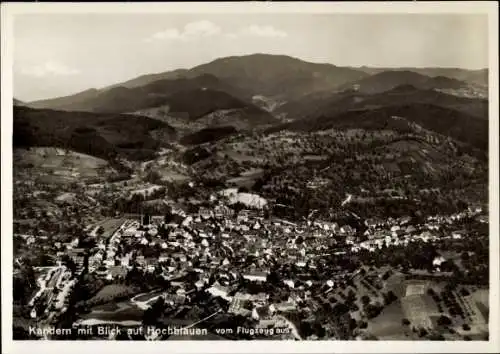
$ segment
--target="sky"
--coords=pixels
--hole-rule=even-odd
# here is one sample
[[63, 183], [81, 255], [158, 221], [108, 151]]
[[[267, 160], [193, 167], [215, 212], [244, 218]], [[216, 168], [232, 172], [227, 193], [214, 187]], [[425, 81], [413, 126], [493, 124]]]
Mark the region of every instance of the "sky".
[[464, 14], [243, 14], [127, 14], [18, 14], [14, 20], [14, 97], [26, 101], [63, 96], [92, 88], [99, 88], [125, 81], [141, 75], [191, 67], [208, 62], [220, 57], [258, 53], [283, 54], [312, 62], [329, 63], [340, 66], [407, 67], [457, 67], [471, 69], [487, 68], [488, 62], [488, 21], [486, 15]]

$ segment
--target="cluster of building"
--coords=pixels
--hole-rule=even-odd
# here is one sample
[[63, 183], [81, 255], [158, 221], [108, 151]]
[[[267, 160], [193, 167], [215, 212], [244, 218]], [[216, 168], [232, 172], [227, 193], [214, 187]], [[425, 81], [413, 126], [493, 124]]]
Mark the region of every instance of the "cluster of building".
[[[167, 305], [180, 306], [191, 301], [193, 294], [203, 291], [207, 296], [224, 300], [228, 306], [227, 313], [251, 319], [259, 326], [267, 328], [284, 324], [293, 329], [293, 324], [285, 318], [287, 314], [306, 311], [311, 319], [328, 304], [330, 298], [338, 294], [340, 302], [346, 293], [336, 291], [337, 287], [354, 274], [333, 270], [319, 274], [318, 269], [329, 255], [366, 250], [374, 252], [384, 247], [407, 245], [415, 241], [432, 242], [444, 237], [459, 239], [467, 235], [460, 229], [454, 229], [453, 225], [466, 217], [484, 217], [481, 208], [472, 208], [456, 215], [429, 217], [425, 223], [415, 224], [410, 216], [397, 219], [369, 219], [364, 221], [366, 231], [362, 234], [352, 225], [316, 220], [293, 222], [266, 216], [262, 209], [245, 209], [236, 211], [221, 199], [213, 197], [195, 212], [188, 213], [176, 205], [171, 205], [170, 212], [161, 216], [143, 215], [139, 218], [129, 218], [108, 237], [101, 237], [92, 226], [85, 230], [96, 242], [91, 249], [80, 246], [78, 237], [66, 243], [58, 242], [54, 243], [59, 259], [69, 257], [75, 265], [74, 276], [82, 273], [87, 265], [87, 271], [109, 281], [124, 279], [132, 269], [162, 277], [172, 285], [162, 295]], [[68, 297], [76, 281], [74, 277], [58, 276], [56, 281], [51, 271], [49, 278], [39, 282], [41, 290], [37, 297], [46, 297], [46, 308], [64, 312]], [[35, 237], [25, 234], [23, 238], [27, 245], [36, 243]], [[338, 335], [344, 325], [333, 325], [330, 335]], [[280, 275], [277, 280], [272, 277], [277, 268]], [[61, 265], [61, 274], [68, 274], [68, 270]], [[35, 308], [33, 316], [37, 316], [39, 311]], [[436, 259], [437, 265], [444, 260]]]

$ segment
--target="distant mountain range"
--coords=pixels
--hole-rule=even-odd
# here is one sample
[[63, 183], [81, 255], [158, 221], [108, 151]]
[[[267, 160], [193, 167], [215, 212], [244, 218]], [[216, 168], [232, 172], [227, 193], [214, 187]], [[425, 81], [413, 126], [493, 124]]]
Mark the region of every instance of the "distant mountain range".
[[[75, 95], [63, 97], [59, 99], [54, 99], [38, 101], [30, 103], [30, 107], [35, 108], [45, 108], [74, 111], [87, 111], [113, 113], [121, 113], [130, 112], [146, 108], [169, 104], [176, 105], [183, 94], [189, 100], [190, 91], [199, 90], [208, 90], [212, 92], [223, 92], [225, 97], [229, 95], [225, 92], [236, 92], [238, 90], [223, 82], [213, 75], [201, 75], [193, 78], [165, 79], [148, 83], [142, 86], [129, 87], [123, 86], [118, 86], [101, 90], [91, 89]], [[244, 104], [238, 101], [237, 105], [240, 106]]]
[[[440, 85], [459, 85], [458, 81], [468, 84], [488, 85], [488, 69], [474, 70], [439, 68], [410, 68], [392, 69], [361, 67], [362, 68], [341, 67], [330, 64], [322, 64], [312, 63], [284, 55], [253, 54], [245, 56], [236, 56], [217, 59], [211, 62], [188, 69], [180, 69], [161, 73], [145, 75], [100, 89], [90, 89], [77, 94], [59, 98], [30, 102], [29, 105], [34, 108], [56, 108], [69, 109], [71, 105], [89, 100], [118, 88], [134, 89], [147, 87], [146, 91], [158, 91], [159, 86], [148, 87], [148, 85], [165, 80], [173, 81], [182, 87], [186, 84], [175, 80], [184, 79], [192, 79], [209, 75], [205, 80], [210, 80], [210, 76], [214, 76], [220, 81], [214, 85], [226, 85], [226, 89], [233, 88], [230, 93], [244, 99], [250, 99], [253, 95], [274, 96], [288, 99], [318, 91], [334, 89], [367, 79], [364, 83], [372, 85], [379, 80], [385, 81], [389, 80], [396, 81], [394, 87], [404, 83], [402, 77], [408, 77], [406, 81], [416, 86], [415, 77], [424, 82], [431, 80], [427, 86], [432, 86], [432, 78], [436, 78]], [[197, 79], [191, 83], [191, 87], [196, 85], [198, 80], [203, 81], [204, 79]], [[78, 108], [84, 110], [89, 110], [88, 104]], [[165, 94], [172, 91], [172, 85]], [[452, 79], [446, 83], [444, 79]]]
[[285, 56], [256, 54], [247, 56], [222, 58], [187, 70], [177, 70], [170, 72], [141, 76], [137, 78], [99, 90], [91, 89], [74, 95], [53, 99], [30, 102], [29, 106], [33, 108], [45, 108], [67, 110], [102, 111], [118, 110], [127, 111], [135, 110], [167, 101], [168, 95], [185, 90], [204, 87], [226, 92], [248, 102], [255, 95], [282, 97], [288, 99], [307, 93], [333, 88], [368, 76], [368, 74], [355, 69], [339, 67], [329, 64], [316, 64]]
[[371, 75], [377, 74], [386, 71], [411, 71], [423, 75], [431, 77], [436, 77], [440, 76], [466, 82], [470, 84], [474, 84], [484, 86], [488, 86], [488, 76], [489, 74], [488, 69], [471, 70], [456, 68], [409, 68], [411, 67], [403, 68], [379, 68], [361, 67], [357, 69]]
[[384, 71], [347, 84], [340, 87], [342, 89], [356, 88], [357, 91], [368, 94], [374, 94], [388, 91], [400, 85], [411, 85], [421, 89], [459, 89], [468, 85], [467, 83], [459, 80], [442, 76], [431, 77], [411, 71]]
[[78, 151], [101, 157], [120, 155], [135, 159], [146, 158], [162, 144], [175, 140], [187, 145], [192, 145], [213, 142], [242, 130], [263, 126], [273, 131], [285, 129], [311, 131], [331, 128], [379, 128], [385, 125], [400, 127], [401, 123], [393, 121], [392, 116], [399, 115], [425, 128], [482, 149], [487, 149], [488, 102], [486, 98], [488, 70], [473, 71], [460, 69], [418, 68], [385, 69], [364, 67], [356, 68], [306, 62], [289, 56], [255, 54], [245, 56], [221, 58], [193, 68], [146, 75], [100, 89], [90, 89], [73, 95], [27, 103], [14, 99], [15, 113], [14, 117], [15, 145], [34, 145], [45, 144], [71, 147]]

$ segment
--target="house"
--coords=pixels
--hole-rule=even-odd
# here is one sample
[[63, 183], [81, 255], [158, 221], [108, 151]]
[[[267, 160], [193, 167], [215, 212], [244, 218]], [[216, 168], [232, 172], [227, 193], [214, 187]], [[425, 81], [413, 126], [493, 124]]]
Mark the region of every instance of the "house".
[[151, 217], [151, 223], [157, 225], [161, 224], [164, 220], [164, 216], [159, 215], [155, 215]]
[[265, 306], [257, 307], [253, 308], [252, 313], [252, 318], [259, 321], [269, 319], [275, 312], [276, 311], [273, 305], [268, 305], [270, 306]]
[[439, 230], [441, 226], [437, 223], [429, 223], [426, 225], [429, 230]]
[[465, 230], [460, 230], [452, 232], [452, 238], [455, 239], [462, 239], [466, 234]]
[[476, 220], [481, 223], [488, 223], [489, 221], [489, 219], [487, 215], [481, 215], [477, 217]]
[[402, 225], [406, 225], [413, 219], [409, 216], [405, 216], [401, 218], [400, 217], [399, 224]]
[[121, 279], [125, 278], [128, 272], [127, 268], [123, 266], [113, 266], [109, 268], [108, 268], [107, 272], [106, 279], [110, 280], [115, 279]]
[[282, 302], [274, 305], [276, 311], [282, 312], [286, 312], [295, 311], [297, 307], [295, 302], [291, 302], [287, 301], [288, 302]]
[[211, 211], [209, 209], [205, 208], [200, 208], [199, 212], [198, 213], [201, 219], [205, 220], [209, 219], [212, 215]]
[[240, 222], [247, 222], [249, 218], [247, 210], [242, 210], [238, 213], [237, 217], [237, 221]]
[[405, 229], [406, 234], [411, 234], [416, 232], [418, 230], [414, 227], [416, 226], [410, 225], [406, 228], [406, 231]]
[[249, 300], [253, 302], [256, 306], [262, 306], [266, 305], [268, 300], [269, 296], [268, 294], [262, 292], [257, 294], [251, 295], [247, 295], [249, 296]]
[[178, 252], [175, 253], [171, 255], [172, 257], [173, 258], [180, 261], [181, 262], [186, 262], [187, 260], [187, 256], [185, 254]]
[[220, 219], [223, 218], [228, 218], [233, 216], [234, 215], [233, 211], [229, 208], [225, 206], [216, 206], [215, 209], [214, 213], [216, 218]]
[[158, 262], [167, 262], [170, 258], [169, 254], [165, 253], [161, 253], [158, 259]]
[[391, 230], [392, 233], [396, 232], [402, 229], [401, 228], [399, 225], [395, 225], [393, 226], [392, 226], [390, 230]]
[[125, 255], [127, 256], [122, 257], [120, 261], [121, 261], [121, 265], [127, 267], [130, 265], [130, 255]]
[[136, 263], [141, 266], [145, 266], [146, 264], [145, 257], [142, 255], [136, 257]]
[[122, 232], [122, 236], [125, 237], [134, 237], [137, 233], [137, 229], [135, 228], [128, 228]]
[[394, 231], [392, 231], [392, 236], [396, 238], [402, 236], [405, 232], [406, 231], [402, 229], [398, 229]]
[[251, 281], [262, 282], [268, 281], [267, 280], [267, 273], [265, 272], [254, 271], [243, 275], [243, 278]]
[[350, 244], [353, 245], [355, 243], [356, 239], [356, 237], [352, 235], [350, 235], [346, 237], [345, 242], [346, 244]]
[[283, 283], [289, 287], [290, 288], [294, 288], [295, 285], [293, 280], [287, 279], [282, 281], [284, 282]]
[[432, 263], [433, 263], [433, 266], [438, 267], [440, 267], [442, 263], [446, 262], [446, 259], [442, 256], [438, 256], [436, 257], [435, 257]]
[[183, 220], [181, 225], [186, 227], [191, 225], [192, 221], [193, 223], [193, 218], [192, 216], [188, 216]]
[[239, 293], [235, 294], [235, 295], [232, 300], [228, 310], [228, 313], [232, 313], [236, 315], [249, 316], [252, 314], [252, 308], [253, 306], [250, 300], [250, 296], [249, 294], [245, 294], [239, 292]]
[[364, 223], [365, 223], [365, 226], [372, 229], [383, 226], [384, 224], [384, 223], [381, 219], [375, 218], [369, 218], [371, 219], [366, 219]]
[[210, 294], [215, 297], [220, 297], [227, 300], [230, 300], [230, 297], [228, 295], [229, 291], [230, 291], [228, 287], [221, 286], [219, 282], [215, 282], [211, 287], [206, 290]]
[[83, 264], [85, 256], [85, 249], [81, 248], [75, 248], [68, 251], [67, 250], [67, 254], [77, 266], [77, 272], [81, 271], [83, 268]]
[[177, 305], [182, 305], [184, 304], [186, 299], [185, 295], [169, 294], [165, 294], [164, 297], [165, 303], [166, 303], [172, 306]]
[[426, 242], [434, 238], [434, 236], [428, 231], [424, 231], [426, 232], [422, 232], [418, 237], [419, 238], [423, 241]]
[[206, 282], [202, 279], [198, 279], [200, 280], [196, 281], [194, 285], [195, 285], [198, 290], [202, 289], [205, 286]]
[[376, 250], [377, 246], [376, 242], [377, 240], [375, 239], [370, 240], [364, 241], [359, 244], [359, 247], [370, 251], [373, 252]]
[[351, 235], [355, 233], [357, 231], [354, 228], [349, 225], [343, 225], [340, 229], [340, 233], [344, 235]]

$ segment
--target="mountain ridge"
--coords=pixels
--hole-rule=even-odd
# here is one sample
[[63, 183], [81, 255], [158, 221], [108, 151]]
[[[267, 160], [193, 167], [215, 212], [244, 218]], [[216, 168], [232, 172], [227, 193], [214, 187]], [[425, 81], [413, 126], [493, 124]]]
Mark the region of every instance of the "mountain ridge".
[[278, 108], [278, 111], [289, 115], [293, 114], [296, 119], [305, 119], [316, 114], [324, 114], [325, 110], [338, 112], [349, 109], [356, 108], [399, 105], [403, 102], [408, 103], [426, 103], [449, 108], [455, 109], [481, 119], [488, 119], [488, 101], [484, 99], [461, 97], [430, 89], [421, 89], [409, 84], [401, 84], [387, 91], [372, 94], [368, 94], [352, 90], [347, 90], [339, 92], [321, 92], [304, 97], [297, 100], [289, 102]]
[[[280, 98], [288, 100], [297, 98], [303, 95], [324, 90], [333, 90], [345, 85], [350, 86], [357, 81], [365, 79], [385, 71], [401, 73], [409, 71], [431, 77], [444, 77], [435, 79], [436, 83], [445, 77], [470, 83], [470, 77], [477, 76], [487, 79], [488, 69], [472, 71], [464, 69], [446, 68], [394, 68], [345, 67], [327, 63], [315, 63], [285, 55], [279, 55], [256, 53], [248, 55], [223, 57], [193, 67], [143, 75], [99, 89], [92, 88], [78, 93], [49, 99], [32, 101], [26, 103], [29, 107], [72, 110], [74, 104], [81, 105], [83, 101], [95, 98], [97, 96], [111, 92], [118, 87], [134, 89], [150, 85], [156, 82], [166, 80], [190, 80], [202, 75], [213, 75], [228, 85], [225, 90], [241, 99], [249, 101], [255, 95]], [[484, 84], [485, 79], [471, 81], [480, 81]]]

